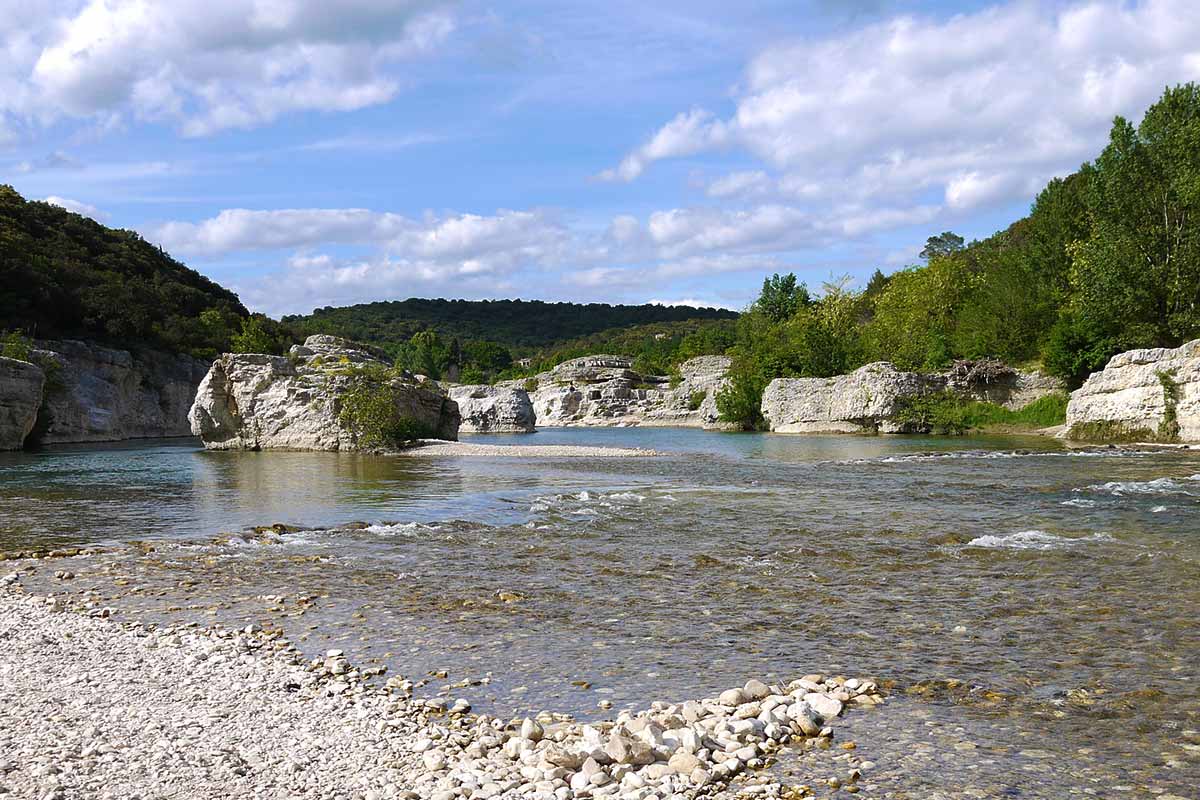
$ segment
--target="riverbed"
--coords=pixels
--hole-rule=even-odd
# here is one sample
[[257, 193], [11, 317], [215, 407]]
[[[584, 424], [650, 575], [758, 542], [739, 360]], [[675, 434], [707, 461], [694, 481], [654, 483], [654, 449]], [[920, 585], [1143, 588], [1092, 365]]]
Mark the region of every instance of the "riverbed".
[[89, 591], [128, 618], [276, 625], [314, 653], [336, 646], [359, 661], [428, 682], [420, 691], [466, 697], [476, 709], [508, 716], [548, 709], [592, 718], [657, 700], [695, 697], [755, 678], [787, 677], [812, 670], [876, 677], [891, 693], [885, 706], [846, 718], [848, 733], [875, 766], [861, 793], [881, 797], [1194, 797], [1200, 764], [1200, 454], [1170, 450], [1068, 449], [1041, 437], [838, 437], [726, 434], [678, 429], [561, 429], [524, 436], [472, 436], [463, 440], [495, 446], [555, 445], [643, 448], [665, 455], [633, 458], [461, 456], [402, 458], [326, 453], [209, 453], [188, 440], [0, 454], [0, 551], [94, 547], [97, 555], [15, 562], [37, 568], [23, 582], [39, 593]]

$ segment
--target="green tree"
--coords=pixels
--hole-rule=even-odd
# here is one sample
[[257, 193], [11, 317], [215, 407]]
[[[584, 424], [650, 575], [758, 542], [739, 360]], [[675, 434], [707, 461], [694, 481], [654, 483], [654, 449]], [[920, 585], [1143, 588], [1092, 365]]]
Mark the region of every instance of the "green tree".
[[1113, 122], [1108, 145], [1087, 171], [1086, 202], [1090, 224], [1088, 237], [1070, 246], [1069, 303], [1053, 335], [1052, 360], [1060, 374], [1077, 380], [1081, 371], [1098, 364], [1116, 352], [1134, 347], [1173, 346], [1200, 335], [1200, 164], [1200, 86], [1187, 84], [1166, 90], [1161, 99], [1149, 108], [1138, 127], [1119, 117]]
[[278, 354], [282, 348], [278, 338], [268, 330], [269, 321], [263, 315], [255, 314], [243, 319], [240, 332], [234, 335], [231, 340], [231, 352], [238, 353], [249, 353]]
[[964, 249], [964, 239], [951, 231], [946, 231], [940, 234], [929, 237], [924, 248], [920, 253], [920, 257], [927, 262], [937, 259], [953, 255]]
[[783, 276], [776, 274], [764, 280], [759, 298], [754, 306], [772, 322], [783, 322], [811, 301], [806, 285], [798, 282], [794, 272]]

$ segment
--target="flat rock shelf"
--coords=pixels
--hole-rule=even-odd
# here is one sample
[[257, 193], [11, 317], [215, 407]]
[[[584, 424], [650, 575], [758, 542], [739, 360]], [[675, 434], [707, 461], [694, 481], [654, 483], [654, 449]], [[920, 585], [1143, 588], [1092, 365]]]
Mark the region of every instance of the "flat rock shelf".
[[[113, 610], [91, 602], [25, 594], [17, 572], [0, 578], [0, 794], [24, 798], [251, 797], [490, 799], [568, 800], [578, 798], [804, 797], [809, 787], [784, 784], [762, 770], [792, 748], [829, 747], [834, 731], [830, 724], [849, 706], [872, 707], [885, 701], [875, 682], [811, 674], [779, 687], [753, 679], [714, 698], [675, 704], [657, 702], [641, 713], [622, 712], [614, 721], [579, 724], [566, 714], [541, 713], [535, 718], [507, 720], [472, 714], [466, 700], [414, 697], [412, 681], [383, 677], [383, 669], [357, 670], [338, 649], [310, 661], [287, 640], [252, 626], [239, 630], [191, 625], [160, 627], [110, 620]], [[852, 790], [863, 771], [851, 765], [844, 784]]]

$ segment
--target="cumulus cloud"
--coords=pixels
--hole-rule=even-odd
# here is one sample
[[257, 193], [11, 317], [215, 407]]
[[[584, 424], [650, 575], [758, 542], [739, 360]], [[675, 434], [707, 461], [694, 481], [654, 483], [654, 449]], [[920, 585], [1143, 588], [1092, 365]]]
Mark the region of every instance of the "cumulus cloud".
[[[282, 269], [238, 286], [244, 300], [257, 308], [278, 314], [335, 302], [355, 302], [425, 293], [490, 295], [512, 290], [515, 276], [534, 274], [586, 257], [587, 243], [574, 236], [551, 212], [536, 210], [500, 210], [491, 215], [463, 214], [431, 215], [415, 218], [395, 213], [355, 209], [289, 209], [267, 210], [228, 209], [199, 222], [169, 222], [146, 232], [148, 238], [179, 254], [212, 258], [253, 251], [291, 251]], [[329, 251], [338, 248], [367, 251], [365, 255], [346, 255]]]
[[649, 140], [624, 158], [616, 168], [602, 171], [598, 176], [601, 180], [629, 182], [640, 176], [647, 166], [653, 162], [659, 160], [690, 155], [722, 144], [727, 140], [726, 123], [713, 118], [711, 112], [698, 109], [681, 113], [655, 133]]
[[86, 216], [99, 221], [107, 219], [108, 215], [101, 211], [95, 206], [85, 203], [67, 198], [52, 195], [41, 199], [43, 202], [58, 206], [72, 212]]
[[404, 84], [402, 64], [437, 50], [453, 29], [454, 21], [445, 4], [424, 0], [353, 0], [337, 4], [316, 0], [178, 0], [169, 4], [147, 0], [99, 0], [40, 3], [0, 2], [7, 23], [0, 35], [0, 115], [26, 123], [54, 121], [64, 115], [91, 118], [110, 124], [126, 118], [171, 122], [187, 135], [203, 135], [230, 128], [251, 128], [297, 110], [348, 111], [391, 100]]
[[725, 119], [700, 108], [678, 115], [605, 175], [631, 181], [658, 160], [734, 146], [756, 158], [775, 175], [773, 184], [762, 171], [735, 173], [711, 183], [708, 193], [717, 197], [763, 194], [769, 188], [783, 197], [901, 197], [936, 191], [951, 210], [963, 211], [1026, 196], [1049, 177], [1072, 169], [1096, 153], [1115, 114], [1139, 114], [1167, 85], [1200, 78], [1200, 17], [1192, 0], [1092, 0], [1051, 10], [1034, 3], [1017, 2], [947, 19], [899, 17], [832, 38], [782, 44], [768, 48], [751, 61], [735, 94], [735, 111]]

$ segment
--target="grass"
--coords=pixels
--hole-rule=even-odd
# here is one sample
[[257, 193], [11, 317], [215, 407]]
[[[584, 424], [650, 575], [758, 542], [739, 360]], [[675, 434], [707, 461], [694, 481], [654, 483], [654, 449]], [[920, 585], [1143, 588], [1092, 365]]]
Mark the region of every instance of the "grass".
[[1066, 417], [1067, 395], [1060, 393], [1045, 396], [1017, 410], [1011, 410], [992, 403], [965, 400], [946, 391], [909, 400], [898, 412], [897, 418], [918, 428], [957, 434], [963, 434], [971, 430], [995, 427], [1042, 428], [1062, 424]]

